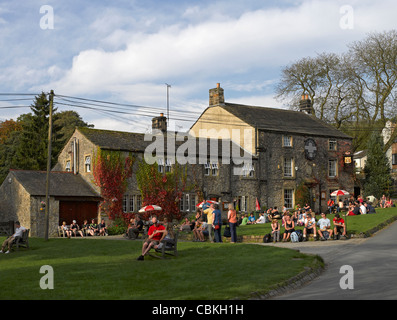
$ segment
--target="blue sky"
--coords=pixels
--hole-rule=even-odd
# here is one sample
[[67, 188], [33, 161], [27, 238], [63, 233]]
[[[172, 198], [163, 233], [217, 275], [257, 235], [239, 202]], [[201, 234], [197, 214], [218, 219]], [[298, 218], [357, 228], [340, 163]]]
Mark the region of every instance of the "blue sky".
[[[189, 128], [192, 123], [181, 118], [194, 118], [208, 106], [208, 90], [219, 82], [224, 89], [226, 101], [254, 105], [285, 108], [282, 104], [274, 99], [275, 94], [274, 87], [279, 79], [282, 67], [301, 58], [324, 52], [340, 53], [347, 50], [346, 44], [363, 39], [368, 32], [389, 30], [396, 27], [395, 16], [397, 5], [396, 0], [382, 0], [374, 1], [332, 0], [261, 1], [257, 0], [219, 1], [175, 0], [171, 1], [131, 0], [95, 1], [5, 0], [0, 3], [0, 93], [34, 93], [54, 91], [56, 95], [63, 95], [150, 107], [153, 114], [166, 109], [166, 83], [170, 84], [171, 129], [183, 130]], [[91, 110], [76, 108], [84, 120], [94, 124], [95, 128], [145, 132], [151, 125], [150, 117], [114, 113], [112, 117]], [[48, 12], [40, 13], [40, 8], [46, 5], [53, 9], [53, 28], [43, 29], [41, 23]], [[20, 114], [30, 111], [26, 109], [0, 109], [0, 120], [15, 118]], [[346, 5], [353, 10], [349, 20], [343, 20], [347, 15], [340, 10]], [[147, 113], [149, 109], [131, 108], [132, 112]], [[351, 23], [351, 29], [341, 28], [341, 21]], [[73, 107], [58, 105], [58, 110], [69, 110]], [[0, 107], [14, 103], [0, 101]]]

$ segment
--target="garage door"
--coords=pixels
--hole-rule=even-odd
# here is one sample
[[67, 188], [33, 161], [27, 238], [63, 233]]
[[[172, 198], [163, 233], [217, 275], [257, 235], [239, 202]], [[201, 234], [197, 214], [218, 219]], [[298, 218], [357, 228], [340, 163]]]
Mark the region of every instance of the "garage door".
[[60, 201], [59, 208], [59, 220], [60, 226], [64, 220], [67, 224], [71, 224], [75, 219], [80, 226], [86, 218], [90, 224], [91, 219], [95, 218], [96, 219], [98, 215], [98, 202], [76, 201]]

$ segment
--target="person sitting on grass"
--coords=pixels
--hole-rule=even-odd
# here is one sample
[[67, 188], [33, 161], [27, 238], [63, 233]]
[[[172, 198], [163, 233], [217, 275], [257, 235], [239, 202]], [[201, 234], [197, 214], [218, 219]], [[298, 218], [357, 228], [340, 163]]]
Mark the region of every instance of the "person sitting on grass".
[[255, 218], [254, 213], [251, 213], [249, 218], [248, 219], [248, 224], [255, 224]]
[[340, 216], [339, 214], [335, 214], [335, 216], [333, 220], [334, 228], [334, 239], [336, 239], [337, 235], [341, 233], [342, 237], [346, 238], [346, 228], [345, 224], [344, 219], [340, 218]]
[[248, 223], [248, 217], [244, 214], [242, 214], [242, 220], [240, 225], [247, 225]]
[[285, 225], [284, 223], [285, 231], [283, 235], [283, 242], [289, 241], [291, 233], [295, 231], [294, 229], [295, 225], [291, 218], [291, 215], [289, 214], [287, 214], [284, 219]]
[[144, 260], [144, 256], [153, 248], [157, 248], [160, 243], [164, 238], [167, 234], [167, 232], [166, 228], [162, 225], [158, 223], [157, 217], [153, 216], [152, 219], [152, 224], [149, 229], [148, 232], [148, 238], [143, 244], [142, 249], [142, 253], [137, 259], [137, 260], [142, 261]]
[[312, 219], [312, 215], [309, 213], [308, 213], [304, 223], [303, 237], [303, 241], [307, 241], [307, 235], [312, 234], [314, 234], [313, 235], [314, 240], [318, 240], [317, 239], [316, 233], [317, 235], [316, 228], [316, 222], [314, 216]]
[[255, 224], [263, 224], [267, 221], [266, 220], [264, 213], [259, 213], [259, 217], [255, 222]]
[[326, 215], [325, 213], [321, 213], [321, 219], [319, 219], [318, 223], [317, 223], [319, 227], [318, 233], [322, 241], [326, 240], [326, 238], [324, 236], [324, 232], [328, 232], [329, 236], [329, 238], [331, 238], [333, 232], [331, 228], [330, 221], [327, 217], [326, 219]]

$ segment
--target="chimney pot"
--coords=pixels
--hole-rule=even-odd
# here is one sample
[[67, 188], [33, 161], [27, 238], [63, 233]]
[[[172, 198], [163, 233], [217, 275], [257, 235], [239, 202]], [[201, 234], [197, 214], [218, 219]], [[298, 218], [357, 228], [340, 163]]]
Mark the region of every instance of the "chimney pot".
[[209, 90], [209, 106], [215, 106], [219, 105], [224, 104], [224, 90], [220, 87], [220, 83], [217, 83], [217, 87]]

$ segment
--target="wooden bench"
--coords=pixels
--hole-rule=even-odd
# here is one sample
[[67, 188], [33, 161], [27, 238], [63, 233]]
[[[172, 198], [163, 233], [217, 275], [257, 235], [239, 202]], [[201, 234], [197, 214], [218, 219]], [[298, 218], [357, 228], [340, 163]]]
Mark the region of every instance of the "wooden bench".
[[179, 232], [175, 230], [174, 235], [174, 239], [164, 239], [159, 243], [163, 243], [162, 244], [161, 248], [156, 249], [155, 248], [153, 253], [149, 252], [148, 254], [153, 257], [162, 259], [166, 258], [166, 255], [174, 256], [178, 256], [177, 245]]
[[[58, 236], [61, 237], [66, 237], [66, 233], [64, 229], [63, 230], [63, 226], [58, 226]], [[66, 226], [68, 229], [69, 231], [69, 227], [71, 226], [67, 225]]]
[[22, 234], [22, 237], [17, 237], [15, 238], [14, 243], [16, 245], [17, 251], [19, 251], [19, 247], [24, 247], [28, 249], [29, 249], [29, 237], [30, 229], [26, 229]]

